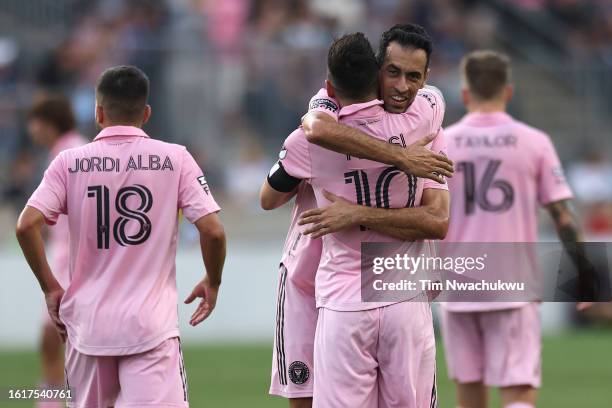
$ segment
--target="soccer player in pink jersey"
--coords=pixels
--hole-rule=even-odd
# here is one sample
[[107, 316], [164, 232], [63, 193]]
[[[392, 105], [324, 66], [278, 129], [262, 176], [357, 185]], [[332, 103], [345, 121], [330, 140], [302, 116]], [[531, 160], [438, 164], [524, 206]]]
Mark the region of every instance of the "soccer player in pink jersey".
[[[28, 132], [34, 143], [49, 150], [49, 164], [61, 151], [86, 144], [87, 140], [76, 131], [74, 115], [69, 101], [61, 95], [44, 96], [33, 104], [28, 114]], [[41, 346], [41, 363], [43, 378], [42, 388], [57, 389], [63, 387], [64, 377], [63, 349], [61, 340], [47, 311], [45, 310], [43, 320], [43, 326]], [[62, 288], [67, 288], [69, 279], [69, 229], [66, 215], [60, 215], [55, 225], [49, 229], [48, 245], [50, 249], [51, 269]], [[39, 401], [36, 405], [41, 408], [53, 408], [62, 406], [61, 402]]]
[[[465, 56], [461, 64], [464, 86], [462, 94], [468, 113], [462, 120], [446, 129], [449, 156], [455, 160], [458, 173], [448, 184], [453, 197], [451, 208], [451, 223], [445, 242], [537, 242], [537, 206], [544, 206], [552, 216], [560, 239], [565, 243], [581, 241], [581, 231], [570, 208], [572, 193], [564, 178], [559, 158], [548, 135], [513, 118], [505, 112], [512, 95], [509, 60], [504, 55], [490, 51], [476, 51]], [[449, 302], [442, 305], [442, 331], [450, 377], [456, 381], [458, 406], [462, 408], [483, 408], [487, 406], [487, 387], [499, 387], [504, 408], [531, 408], [535, 407], [541, 372], [541, 348], [539, 311], [537, 303], [519, 302], [469, 303]]]
[[[29, 200], [18, 221], [17, 236], [25, 256], [43, 290], [50, 315], [60, 333], [66, 340], [66, 383], [72, 392], [71, 407], [145, 406], [149, 407], [188, 406], [186, 378], [179, 339], [175, 261], [179, 210], [198, 228], [206, 274], [184, 302], [189, 303], [199, 297], [203, 298], [189, 322], [194, 326], [203, 321], [215, 307], [225, 255], [225, 235], [217, 213], [219, 209], [202, 172], [185, 147], [151, 139], [141, 128], [152, 113], [148, 104], [149, 80], [137, 67], [121, 66], [106, 70], [101, 76], [96, 87], [96, 122], [102, 129], [91, 144], [61, 152], [49, 166], [40, 185]], [[67, 214], [70, 232], [70, 273], [68, 287], [62, 288], [48, 265], [40, 233], [42, 225], [56, 223], [60, 214]]]
[[[330, 226], [340, 229], [348, 226], [345, 220], [365, 215], [378, 217], [376, 225], [396, 225], [397, 221], [391, 212], [384, 214], [361, 211], [363, 207], [353, 205], [333, 197], [334, 203], [327, 208], [317, 209], [312, 189], [309, 184], [303, 182], [295, 190], [295, 204], [281, 262], [277, 307], [277, 313], [270, 393], [290, 398], [290, 406], [296, 408], [311, 406], [312, 389], [314, 370], [312, 363], [316, 315], [314, 295], [314, 278], [321, 254], [321, 240], [311, 238], [312, 231], [306, 221], [298, 224], [299, 216], [311, 214], [307, 221], [322, 219]], [[309, 141], [340, 153], [394, 165], [408, 173], [437, 180], [452, 175], [452, 163], [446, 156], [435, 153], [427, 147], [437, 134], [433, 134], [407, 146], [398, 136], [392, 143], [374, 138], [358, 129], [337, 123], [339, 107], [337, 102], [323, 89], [309, 101], [309, 112], [304, 118], [304, 129]], [[441, 124], [444, 107], [443, 99], [435, 88], [424, 87], [428, 70], [428, 56], [431, 51], [431, 41], [425, 30], [414, 24], [393, 26], [381, 36], [379, 64], [386, 69], [381, 70], [381, 96], [387, 110], [402, 113], [409, 108], [411, 114], [421, 116], [424, 121], [430, 120]], [[426, 223], [429, 216], [420, 214], [418, 219]], [[402, 106], [395, 106], [398, 95], [402, 102]]]
[[[375, 199], [378, 207], [399, 208], [395, 210], [379, 209], [397, 216], [397, 224], [390, 226], [365, 220], [364, 227], [354, 223], [344, 231], [323, 237], [323, 254], [316, 275], [316, 300], [319, 311], [315, 341], [315, 363], [314, 406], [329, 407], [362, 406], [401, 406], [414, 407], [429, 406], [435, 402], [435, 348], [430, 310], [426, 301], [405, 302], [363, 302], [360, 291], [360, 242], [380, 241], [396, 242], [445, 236], [449, 198], [444, 185], [433, 181], [424, 181], [390, 166], [346, 156], [308, 143], [302, 130], [298, 129], [286, 140], [279, 162], [274, 166], [262, 191], [262, 207], [273, 208], [285, 202], [293, 195], [295, 187], [304, 179], [312, 185], [318, 205], [333, 197], [329, 192], [345, 197], [348, 202], [372, 205]], [[419, 115], [391, 115], [382, 110], [382, 102], [376, 99], [378, 65], [368, 41], [361, 33], [344, 36], [333, 44], [328, 55], [329, 78], [327, 88], [330, 95], [337, 98], [340, 106], [339, 119], [352, 126], [359, 126], [373, 137], [392, 143], [399, 135], [407, 142], [412, 142], [440, 127], [434, 121], [420, 120]], [[404, 224], [401, 213], [421, 204], [438, 215], [430, 218], [429, 230], [425, 231]], [[383, 190], [369, 189], [392, 174]], [[368, 214], [379, 213], [373, 207]], [[434, 144], [444, 140], [438, 137]]]

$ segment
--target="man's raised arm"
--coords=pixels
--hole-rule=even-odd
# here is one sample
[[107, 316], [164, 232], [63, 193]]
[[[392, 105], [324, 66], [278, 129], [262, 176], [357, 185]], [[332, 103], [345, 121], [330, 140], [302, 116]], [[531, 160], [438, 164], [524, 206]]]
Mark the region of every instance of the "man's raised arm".
[[330, 150], [360, 158], [371, 160], [395, 166], [401, 170], [422, 178], [427, 178], [442, 183], [444, 177], [452, 177], [453, 171], [452, 161], [445, 156], [432, 151], [425, 146], [435, 139], [435, 134], [429, 135], [405, 148], [388, 143], [382, 140], [376, 139], [357, 129], [337, 123], [330, 114], [320, 111], [311, 111], [302, 118], [302, 126], [308, 141]]

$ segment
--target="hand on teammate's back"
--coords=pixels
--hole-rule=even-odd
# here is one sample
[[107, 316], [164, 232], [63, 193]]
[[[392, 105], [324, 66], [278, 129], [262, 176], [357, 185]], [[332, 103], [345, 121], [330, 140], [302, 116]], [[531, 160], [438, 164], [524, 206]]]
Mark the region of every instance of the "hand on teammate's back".
[[209, 280], [207, 275], [205, 278], [196, 285], [189, 296], [185, 299], [185, 303], [188, 304], [192, 303], [197, 298], [203, 298], [190, 319], [190, 325], [195, 326], [207, 318], [212, 312], [215, 307], [219, 288], [219, 285], [213, 285]]
[[444, 183], [444, 177], [452, 177], [453, 173], [453, 163], [449, 158], [444, 155], [435, 153], [425, 146], [430, 143], [435, 139], [436, 135], [432, 134], [421, 139], [407, 146], [406, 149], [398, 149], [400, 156], [397, 165], [399, 169], [414, 175], [418, 177], [431, 179], [440, 183]]
[[303, 232], [307, 235], [312, 234], [312, 239], [331, 233], [342, 230], [354, 225], [356, 221], [355, 217], [358, 206], [341, 197], [335, 195], [325, 190], [323, 192], [326, 199], [332, 203], [328, 206], [309, 210], [301, 214], [298, 225], [313, 224]]
[[57, 290], [50, 292], [45, 295], [45, 299], [48, 311], [52, 321], [56, 328], [63, 342], [65, 342], [67, 334], [65, 325], [61, 321], [59, 317], [59, 309], [61, 300], [65, 292], [62, 288], [57, 289]]

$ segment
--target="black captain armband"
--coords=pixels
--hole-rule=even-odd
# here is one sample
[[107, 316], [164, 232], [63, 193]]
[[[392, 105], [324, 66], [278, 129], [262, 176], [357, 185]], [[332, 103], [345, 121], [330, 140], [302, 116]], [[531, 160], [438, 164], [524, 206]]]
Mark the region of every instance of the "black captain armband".
[[297, 185], [301, 182], [301, 179], [293, 177], [287, 173], [280, 161], [273, 166], [268, 175], [267, 179], [268, 183], [274, 190], [285, 193], [293, 191]]

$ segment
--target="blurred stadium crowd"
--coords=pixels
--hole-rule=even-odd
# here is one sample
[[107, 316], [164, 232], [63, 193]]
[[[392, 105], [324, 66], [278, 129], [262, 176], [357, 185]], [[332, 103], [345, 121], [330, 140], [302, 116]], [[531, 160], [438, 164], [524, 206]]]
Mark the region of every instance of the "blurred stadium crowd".
[[[255, 212], [257, 191], [282, 140], [297, 126], [309, 99], [324, 82], [326, 49], [334, 36], [351, 31], [364, 31], [375, 45], [382, 30], [397, 22], [414, 21], [426, 27], [436, 40], [430, 82], [442, 89], [448, 101], [446, 125], [462, 116], [457, 62], [469, 50], [486, 47], [500, 49], [513, 56], [517, 92], [511, 111], [519, 118], [549, 132], [556, 143], [581, 207], [588, 233], [612, 236], [612, 164], [610, 160], [612, 119], [608, 115], [612, 107], [612, 3], [606, 0], [253, 0], [33, 0], [29, 1], [3, 0], [0, 9], [0, 219], [1, 231], [12, 231], [15, 215], [38, 182], [47, 158], [27, 137], [27, 109], [46, 92], [67, 94], [74, 107], [79, 130], [90, 139], [97, 133], [93, 125], [95, 80], [106, 66], [134, 63], [151, 77], [153, 117], [145, 129], [154, 137], [187, 145], [209, 176], [209, 181], [224, 204]], [[2, 233], [0, 243], [10, 234]]]

